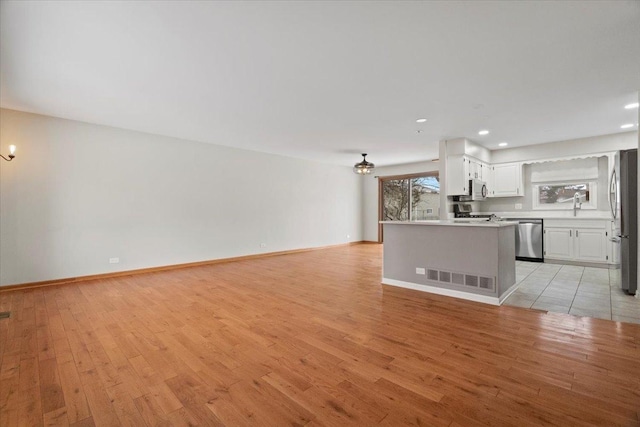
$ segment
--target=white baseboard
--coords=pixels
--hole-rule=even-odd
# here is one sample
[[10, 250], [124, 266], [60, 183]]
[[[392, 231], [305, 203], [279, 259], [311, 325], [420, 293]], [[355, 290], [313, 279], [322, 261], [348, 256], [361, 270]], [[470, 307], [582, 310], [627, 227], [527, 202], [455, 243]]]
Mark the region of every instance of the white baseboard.
[[515, 283], [500, 297], [499, 298], [499, 305], [500, 305], [515, 291], [516, 291], [519, 286], [520, 283]]
[[553, 264], [557, 264], [578, 266], [598, 268], [613, 269], [619, 268], [619, 264], [614, 264], [606, 262], [594, 262], [578, 261], [547, 258], [545, 256], [544, 263]]
[[[460, 291], [442, 288], [434, 286], [396, 280], [383, 277], [382, 280], [382, 284], [406, 288], [441, 295], [448, 296], [471, 301], [484, 303], [498, 306], [502, 302], [499, 298]], [[511, 288], [508, 291], [512, 292]], [[515, 284], [513, 287], [515, 291]]]

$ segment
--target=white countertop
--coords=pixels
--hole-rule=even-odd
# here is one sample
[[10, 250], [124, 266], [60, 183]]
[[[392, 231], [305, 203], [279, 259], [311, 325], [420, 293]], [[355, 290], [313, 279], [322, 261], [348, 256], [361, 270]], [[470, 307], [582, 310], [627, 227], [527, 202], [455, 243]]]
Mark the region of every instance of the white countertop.
[[537, 211], [493, 212], [473, 212], [473, 214], [480, 214], [487, 215], [492, 213], [501, 218], [516, 218], [520, 219], [531, 218], [554, 219], [573, 220], [612, 220], [611, 214], [607, 211], [590, 211], [586, 210], [580, 211], [580, 209], [575, 217], [569, 212]]
[[514, 226], [518, 224], [517, 222], [505, 221], [488, 221], [485, 219], [475, 219], [472, 218], [468, 219], [444, 220], [413, 221], [380, 221], [381, 224], [409, 225], [430, 226], [448, 226], [471, 227], [483, 227], [496, 228]]

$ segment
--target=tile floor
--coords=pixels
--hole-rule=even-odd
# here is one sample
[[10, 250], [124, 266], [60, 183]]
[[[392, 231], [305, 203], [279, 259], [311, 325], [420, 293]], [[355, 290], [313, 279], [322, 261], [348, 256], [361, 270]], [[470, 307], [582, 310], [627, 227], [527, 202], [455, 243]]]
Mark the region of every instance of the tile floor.
[[504, 305], [523, 307], [561, 313], [640, 324], [640, 299], [630, 296], [622, 291], [619, 282], [620, 270], [553, 264], [516, 261], [516, 280], [520, 287], [505, 301]]

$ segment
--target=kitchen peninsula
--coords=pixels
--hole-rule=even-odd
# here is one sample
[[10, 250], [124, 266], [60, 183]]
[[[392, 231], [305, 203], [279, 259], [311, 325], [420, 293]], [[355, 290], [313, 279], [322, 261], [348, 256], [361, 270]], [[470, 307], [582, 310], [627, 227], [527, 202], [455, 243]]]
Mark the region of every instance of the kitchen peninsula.
[[383, 284], [408, 288], [496, 305], [500, 305], [515, 288], [515, 232], [517, 223], [504, 221], [440, 220], [415, 222], [403, 221], [382, 221], [384, 233]]

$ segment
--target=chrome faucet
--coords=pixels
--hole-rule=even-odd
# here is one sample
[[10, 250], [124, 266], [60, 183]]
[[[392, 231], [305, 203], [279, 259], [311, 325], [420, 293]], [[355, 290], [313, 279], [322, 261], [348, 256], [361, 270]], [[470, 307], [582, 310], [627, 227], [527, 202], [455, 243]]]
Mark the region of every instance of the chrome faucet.
[[574, 195], [573, 200], [573, 216], [575, 217], [577, 214], [577, 210], [580, 209], [581, 209], [582, 202], [580, 202], [580, 196], [578, 192], [577, 191]]

